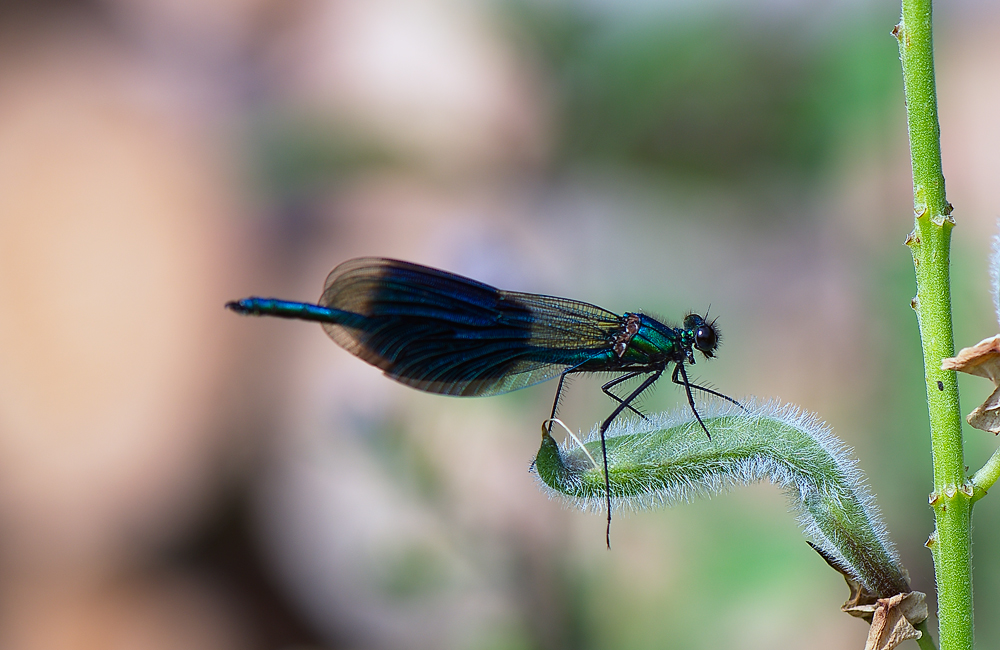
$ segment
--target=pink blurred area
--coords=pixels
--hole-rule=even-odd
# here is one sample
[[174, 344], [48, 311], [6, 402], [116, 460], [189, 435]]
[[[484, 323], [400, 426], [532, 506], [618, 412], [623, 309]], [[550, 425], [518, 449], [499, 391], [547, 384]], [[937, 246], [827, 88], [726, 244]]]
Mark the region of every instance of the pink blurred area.
[[235, 469], [234, 452], [255, 442], [228, 423], [238, 403], [227, 386], [239, 337], [218, 307], [249, 270], [238, 251], [250, 241], [239, 221], [247, 210], [221, 140], [211, 135], [210, 115], [190, 105], [183, 85], [141, 63], [98, 22], [75, 9], [43, 17], [30, 10], [4, 21], [0, 90], [0, 291], [4, 305], [0, 322], [0, 520], [4, 532], [0, 568], [0, 645], [11, 648], [171, 647], [214, 648], [243, 647], [245, 632], [227, 618], [225, 603], [211, 595], [197, 576], [174, 575], [149, 566], [159, 552], [183, 539], [208, 513]]
[[[442, 191], [402, 177], [373, 178], [332, 199], [337, 233], [292, 252], [266, 216], [274, 207], [255, 187], [243, 146], [250, 119], [263, 106], [309, 116], [423, 160], [443, 178], [486, 175], [537, 163], [545, 148], [543, 100], [532, 74], [476, 10], [435, 2], [109, 2], [6, 7], [0, 27], [0, 444], [0, 646], [11, 649], [158, 648], [225, 649], [342, 643], [356, 624], [326, 625], [337, 610], [300, 613], [296, 598], [310, 608], [308, 587], [278, 587], [289, 533], [316, 544], [301, 511], [328, 503], [289, 504], [278, 513], [248, 504], [262, 474], [286, 492], [289, 440], [303, 423], [275, 411], [300, 391], [315, 397], [298, 365], [320, 359], [344, 363], [321, 344], [305, 356], [267, 323], [253, 328], [221, 307], [244, 292], [284, 290], [312, 298], [331, 264], [361, 251], [446, 262], [465, 239], [505, 217], [483, 191]], [[478, 617], [501, 617], [502, 604], [480, 585], [470, 606]], [[362, 615], [375, 637], [401, 626]], [[534, 492], [523, 454], [513, 462], [529, 496]], [[237, 533], [226, 532], [227, 511], [259, 511], [238, 516]], [[256, 535], [277, 537], [270, 550], [254, 548]], [[479, 227], [457, 216], [481, 211]], [[322, 564], [324, 551], [297, 559]], [[216, 557], [233, 549], [252, 559]], [[350, 612], [349, 590], [335, 600]], [[338, 524], [350, 523], [350, 514], [335, 512]], [[438, 540], [427, 521], [417, 527]], [[377, 380], [372, 394], [386, 392]]]
[[[315, 325], [240, 318], [222, 308], [226, 301], [254, 294], [313, 301], [330, 268], [360, 254], [395, 257], [446, 268], [505, 288], [568, 295], [622, 311], [664, 293], [654, 309], [718, 308], [731, 365], [724, 374], [703, 371], [731, 394], [777, 395], [838, 417], [845, 384], [862, 392], [876, 381], [858, 374], [870, 356], [857, 258], [904, 231], [854, 209], [865, 204], [887, 215], [908, 191], [903, 132], [893, 151], [846, 164], [836, 190], [805, 202], [823, 218], [763, 236], [767, 207], [748, 207], [742, 194], [707, 193], [590, 174], [552, 180], [558, 101], [547, 71], [512, 35], [488, 4], [447, 0], [94, 1], [12, 4], [0, 13], [0, 647], [11, 650], [126, 648], [214, 650], [308, 647], [394, 649], [613, 647], [604, 639], [581, 641], [575, 592], [596, 571], [609, 594], [633, 592], [669, 601], [683, 591], [684, 561], [670, 554], [698, 535], [679, 525], [667, 532], [631, 518], [615, 529], [617, 556], [604, 552], [602, 518], [568, 512], [539, 491], [528, 471], [552, 388], [488, 400], [454, 400], [408, 391], [338, 348]], [[988, 35], [945, 50], [941, 57], [946, 164], [972, 211], [989, 212], [997, 173], [996, 85], [981, 84], [1000, 56]], [[292, 125], [297, 147], [332, 141], [355, 153], [310, 187], [308, 206], [259, 169], [260, 132], [276, 122]], [[781, 646], [802, 626], [853, 631], [822, 647], [851, 647], [866, 631], [838, 613], [791, 623], [749, 596], [732, 617], [768, 630], [758, 636]], [[605, 411], [594, 385], [582, 385], [563, 404], [581, 429]], [[764, 505], [795, 532], [779, 496], [767, 494]], [[807, 359], [814, 379], [806, 382], [780, 358]], [[994, 227], [978, 219], [970, 229], [983, 239]], [[780, 329], [764, 316], [782, 314]]]

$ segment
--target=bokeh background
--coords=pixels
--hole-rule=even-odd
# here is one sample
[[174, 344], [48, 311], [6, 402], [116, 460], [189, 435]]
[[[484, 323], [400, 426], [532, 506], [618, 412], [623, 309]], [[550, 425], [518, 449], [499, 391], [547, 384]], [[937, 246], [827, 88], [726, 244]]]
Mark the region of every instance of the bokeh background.
[[[733, 396], [777, 397], [816, 412], [854, 447], [917, 589], [933, 592], [932, 564], [923, 543], [931, 530], [929, 446], [909, 253], [902, 243], [912, 224], [910, 180], [893, 2], [508, 0], [40, 0], [0, 4], [0, 647], [8, 649], [419, 649], [862, 648], [868, 626], [839, 612], [846, 585], [804, 542], [780, 492], [766, 484], [683, 506], [618, 517], [606, 551], [603, 516], [571, 511], [538, 490], [529, 468], [555, 387], [551, 383], [489, 400], [443, 398], [405, 389], [340, 349], [314, 324], [239, 318], [221, 305], [248, 294], [315, 300], [331, 267], [358, 255], [392, 256], [438, 266], [506, 288], [579, 298], [618, 311], [643, 309], [676, 323], [686, 311], [712, 309], [726, 337], [717, 360], [696, 365], [697, 376]], [[994, 2], [939, 3], [936, 38], [945, 169], [956, 218], [953, 275], [957, 345], [997, 333], [985, 272], [1000, 176], [1000, 12]], [[1000, 535], [1000, 506], [987, 498], [975, 510], [977, 637], [984, 648], [1000, 640], [1000, 619], [987, 613], [1000, 598], [1000, 562], [990, 543]], [[573, 428], [587, 430], [611, 408], [595, 380], [578, 379], [560, 411]], [[993, 436], [969, 430], [966, 462], [977, 469], [997, 445]], [[665, 381], [642, 404], [650, 411], [684, 404], [679, 392]], [[983, 380], [961, 379], [966, 412], [991, 391]]]

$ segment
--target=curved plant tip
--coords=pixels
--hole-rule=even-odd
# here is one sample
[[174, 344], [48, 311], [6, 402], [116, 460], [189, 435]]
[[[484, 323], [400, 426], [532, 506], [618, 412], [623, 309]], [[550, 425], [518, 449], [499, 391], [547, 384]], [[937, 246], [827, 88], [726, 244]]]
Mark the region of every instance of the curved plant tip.
[[[867, 620], [887, 618], [892, 597], [912, 593], [905, 573], [855, 462], [849, 456], [849, 450], [819, 419], [793, 406], [769, 402], [741, 402], [746, 410], [721, 401], [698, 405], [702, 418], [713, 436], [705, 436], [689, 408], [622, 423], [608, 430], [606, 443], [613, 506], [637, 509], [713, 495], [735, 487], [766, 479], [781, 487], [793, 502], [810, 545], [834, 568], [843, 574], [852, 588], [852, 601], [847, 604], [868, 609], [850, 612]], [[597, 428], [582, 444], [571, 438], [561, 446], [543, 429], [542, 444], [533, 466], [539, 477], [554, 492], [571, 498], [581, 507], [598, 511], [604, 507], [605, 489]], [[902, 622], [908, 628], [926, 618], [925, 605], [921, 611], [908, 611]], [[924, 595], [915, 593], [904, 601], [910, 606]], [[881, 643], [872, 647], [893, 647]]]

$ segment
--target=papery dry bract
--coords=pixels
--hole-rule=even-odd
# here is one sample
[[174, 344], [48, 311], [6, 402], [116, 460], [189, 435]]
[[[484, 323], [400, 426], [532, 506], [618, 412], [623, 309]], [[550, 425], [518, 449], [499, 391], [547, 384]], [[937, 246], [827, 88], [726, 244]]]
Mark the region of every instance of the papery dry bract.
[[[843, 606], [842, 610], [860, 618], [871, 619], [871, 626], [864, 650], [891, 650], [906, 640], [919, 639], [923, 634], [913, 626], [927, 619], [928, 613], [924, 592], [912, 591], [877, 600], [874, 604], [860, 604], [852, 606], [850, 600]], [[852, 597], [854, 594], [854, 589], [852, 584]]]
[[967, 416], [967, 421], [975, 428], [996, 434], [1000, 433], [1000, 335], [985, 339], [972, 347], [962, 349], [955, 357], [942, 359], [942, 369], [962, 372], [987, 378], [994, 383], [996, 390], [979, 406]]

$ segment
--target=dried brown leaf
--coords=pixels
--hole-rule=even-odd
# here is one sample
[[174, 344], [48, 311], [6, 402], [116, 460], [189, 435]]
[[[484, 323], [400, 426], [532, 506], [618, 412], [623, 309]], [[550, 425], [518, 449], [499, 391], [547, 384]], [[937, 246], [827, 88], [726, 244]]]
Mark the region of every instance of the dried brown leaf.
[[891, 650], [907, 639], [919, 639], [923, 634], [913, 627], [928, 617], [924, 594], [920, 592], [911, 592], [906, 594], [899, 594], [887, 599], [879, 599], [874, 614], [865, 650]]
[[992, 381], [997, 388], [984, 403], [971, 412], [967, 417], [969, 424], [975, 428], [996, 434], [1000, 433], [1000, 334], [982, 341], [971, 347], [962, 349], [955, 357], [942, 359], [942, 369], [962, 372], [987, 378]]
[[872, 619], [878, 601], [877, 597], [865, 589], [860, 583], [845, 575], [845, 579], [850, 589], [850, 595], [848, 600], [842, 605], [841, 610], [851, 615], [862, 619], [870, 623]]

